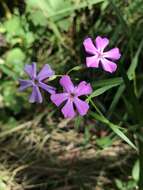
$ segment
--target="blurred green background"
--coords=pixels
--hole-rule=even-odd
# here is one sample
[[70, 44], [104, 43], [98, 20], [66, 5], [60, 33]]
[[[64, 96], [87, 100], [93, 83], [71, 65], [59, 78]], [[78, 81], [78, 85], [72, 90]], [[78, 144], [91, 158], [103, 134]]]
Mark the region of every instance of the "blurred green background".
[[[60, 113], [50, 102], [48, 96], [42, 105], [37, 105], [29, 104], [28, 99], [30, 91], [26, 91], [22, 93], [18, 93], [18, 79], [27, 77], [23, 71], [24, 65], [31, 62], [36, 61], [40, 69], [46, 63], [50, 64], [57, 74], [62, 74], [67, 72], [74, 67], [78, 66], [85, 65], [85, 57], [82, 43], [86, 36], [90, 36], [95, 39], [97, 35], [109, 37], [111, 47], [117, 46], [121, 49], [122, 58], [118, 64], [123, 64], [127, 72], [129, 77], [133, 82], [136, 95], [142, 97], [143, 89], [143, 55], [142, 51], [143, 37], [143, 0], [62, 0], [0, 0], [0, 126], [2, 143], [4, 143], [8, 135], [16, 131], [19, 126], [23, 129], [23, 124], [29, 125], [29, 120], [37, 124], [46, 130], [46, 133], [36, 132], [36, 138], [45, 139], [50, 132], [59, 125], [65, 127], [70, 122], [63, 119]], [[119, 124], [124, 123], [126, 127], [132, 125], [131, 119], [126, 110], [128, 110], [128, 97], [126, 97], [126, 90], [122, 82], [119, 71], [112, 75], [104, 72], [99, 69], [85, 69], [81, 72], [78, 68], [70, 74], [73, 80], [78, 82], [83, 79], [92, 83], [96, 95], [102, 95], [94, 99], [99, 107], [106, 116]], [[88, 143], [91, 136], [90, 131], [96, 136], [98, 147], [103, 148], [112, 144], [114, 139], [112, 134], [108, 137], [107, 132], [98, 128], [102, 127], [92, 119], [90, 113], [84, 118], [77, 118], [69, 124], [70, 127], [75, 126], [83, 131], [84, 144]], [[133, 180], [129, 181], [129, 188], [119, 180], [113, 183], [116, 184], [114, 187], [110, 186], [109, 190], [116, 188], [124, 190], [133, 190], [135, 185]], [[19, 143], [28, 134], [26, 132], [14, 137], [19, 139]], [[95, 127], [100, 133], [99, 137], [104, 133], [105, 138], [98, 138], [98, 133], [94, 133]], [[2, 178], [4, 188], [0, 188], [0, 190], [6, 189], [7, 180]], [[74, 189], [89, 189], [81, 184]], [[58, 89], [58, 79], [52, 82]], [[19, 189], [23, 187], [15, 186], [14, 190]], [[51, 189], [56, 189], [56, 185], [54, 186], [50, 185]], [[39, 189], [44, 187], [35, 186]], [[56, 183], [51, 180], [51, 184]], [[86, 130], [82, 128], [86, 126]], [[138, 79], [138, 84], [135, 83]]]

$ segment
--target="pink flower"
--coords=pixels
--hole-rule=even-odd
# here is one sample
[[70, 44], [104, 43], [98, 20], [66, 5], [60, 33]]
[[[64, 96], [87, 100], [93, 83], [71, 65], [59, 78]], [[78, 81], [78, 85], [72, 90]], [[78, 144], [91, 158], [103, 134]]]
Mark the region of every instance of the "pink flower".
[[91, 94], [92, 90], [91, 86], [90, 84], [85, 82], [85, 81], [80, 82], [78, 86], [74, 86], [69, 76], [68, 75], [64, 75], [60, 80], [60, 85], [63, 87], [64, 91], [63, 93], [52, 94], [51, 96], [51, 100], [56, 106], [60, 106], [64, 101], [66, 103], [62, 109], [62, 113], [63, 113], [65, 118], [72, 118], [76, 115], [75, 108], [79, 113], [82, 116], [86, 114], [89, 108], [89, 107], [88, 103], [80, 99], [79, 97], [85, 95]]
[[83, 43], [84, 47], [86, 52], [92, 56], [90, 56], [86, 57], [86, 63], [87, 67], [93, 67], [98, 68], [100, 65], [101, 64], [104, 70], [108, 72], [112, 73], [116, 71], [117, 67], [116, 63], [112, 62], [115, 60], [118, 60], [121, 56], [121, 55], [118, 48], [116, 47], [108, 51], [104, 52], [104, 50], [107, 46], [109, 43], [109, 39], [104, 37], [103, 38], [99, 36], [95, 39], [95, 43], [91, 38], [86, 38]]

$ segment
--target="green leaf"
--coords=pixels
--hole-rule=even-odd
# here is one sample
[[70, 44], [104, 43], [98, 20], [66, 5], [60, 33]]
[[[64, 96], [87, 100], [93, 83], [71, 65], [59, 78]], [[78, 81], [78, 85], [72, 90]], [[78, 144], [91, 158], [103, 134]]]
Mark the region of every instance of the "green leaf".
[[92, 84], [92, 85], [94, 88], [107, 86], [112, 85], [119, 85], [123, 83], [123, 79], [121, 77], [118, 77], [114, 78], [108, 79], [97, 81], [95, 81], [97, 82]]
[[15, 83], [12, 82], [14, 81], [5, 81], [4, 83], [3, 81], [2, 87], [1, 85], [2, 89], [3, 100], [5, 107], [9, 107], [9, 109], [11, 109], [14, 113], [18, 113], [20, 112], [23, 105], [21, 104], [23, 104], [23, 100], [22, 97], [17, 95], [18, 88], [17, 90]]
[[139, 45], [138, 50], [136, 52], [135, 56], [133, 58], [130, 66], [127, 73], [130, 80], [134, 78], [135, 74], [135, 71], [139, 62], [139, 55], [142, 49], [143, 45], [143, 39]]
[[26, 57], [23, 51], [19, 48], [13, 48], [13, 49], [7, 52], [6, 55], [5, 62], [7, 66], [8, 66], [14, 71], [18, 73], [21, 73], [23, 71], [23, 67], [24, 63]]
[[102, 87], [96, 90], [89, 96], [87, 100], [88, 100], [95, 97], [100, 95], [112, 88], [119, 85], [120, 83], [119, 84], [115, 84]]
[[9, 35], [11, 35], [15, 36], [20, 34], [23, 33], [23, 30], [21, 26], [21, 20], [19, 16], [13, 15], [10, 19], [5, 21], [4, 24], [3, 24], [6, 30], [6, 33], [7, 31]]
[[30, 17], [30, 21], [31, 19], [33, 23], [35, 26], [41, 25], [39, 26], [43, 26], [47, 25], [47, 19], [46, 18], [40, 10], [36, 10], [38, 11], [31, 11], [29, 17]]
[[73, 71], [77, 71], [83, 68], [82, 66], [76, 66], [74, 67], [67, 72], [67, 74], [71, 73]]
[[113, 142], [113, 140], [110, 136], [106, 136], [101, 138], [100, 138], [96, 140], [97, 145], [101, 147], [101, 148], [105, 148], [111, 146]]
[[124, 186], [121, 180], [117, 179], [115, 181], [116, 185], [119, 190], [124, 190]]
[[123, 140], [128, 144], [134, 149], [137, 150], [136, 146], [132, 143], [130, 139], [120, 130], [121, 128], [121, 127], [117, 125], [112, 123], [107, 119], [105, 117], [98, 114], [92, 112], [91, 114], [96, 120], [100, 121], [105, 124], [109, 126], [115, 134], [116, 134]]
[[71, 23], [72, 23], [70, 18], [65, 18], [67, 19], [63, 19], [59, 21], [58, 20], [58, 24], [59, 28], [63, 31], [66, 31], [66, 33], [71, 25]]
[[27, 7], [26, 5], [26, 10], [30, 19], [31, 21], [32, 19], [33, 24], [37, 26], [38, 25], [43, 26], [47, 25], [48, 22], [47, 17], [47, 16], [52, 14], [53, 13], [51, 8], [49, 6], [45, 0], [27, 0], [26, 3]]
[[118, 125], [112, 124], [114, 123], [109, 122], [108, 126], [109, 124], [109, 126], [114, 132], [115, 133], [128, 144], [133, 148], [136, 150], [137, 150], [136, 146], [132, 143], [130, 139], [120, 130]]
[[137, 160], [134, 165], [132, 171], [132, 176], [135, 181], [138, 181], [139, 179], [139, 169], [140, 171], [139, 164], [139, 160]]
[[25, 35], [25, 39], [28, 46], [32, 44], [34, 42], [35, 38], [34, 34], [31, 32], [27, 32]]

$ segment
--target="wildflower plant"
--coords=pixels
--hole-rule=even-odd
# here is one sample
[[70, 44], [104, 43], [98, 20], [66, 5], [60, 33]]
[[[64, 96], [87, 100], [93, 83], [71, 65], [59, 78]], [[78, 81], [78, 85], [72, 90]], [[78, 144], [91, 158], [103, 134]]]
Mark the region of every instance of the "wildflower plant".
[[[94, 114], [90, 114], [97, 120], [100, 121], [108, 126], [121, 138], [139, 153], [140, 168], [139, 173], [139, 190], [143, 190], [143, 141], [140, 137], [139, 133], [141, 133], [141, 126], [143, 125], [142, 116], [142, 109], [136, 96], [133, 89], [128, 76], [126, 73], [123, 65], [119, 64], [119, 70], [120, 72], [129, 94], [129, 101], [133, 111], [132, 117], [136, 113], [138, 113], [137, 118], [138, 127], [136, 132], [138, 143], [137, 142], [138, 149], [136, 146], [126, 135], [122, 129], [117, 125], [108, 120], [93, 101], [92, 98], [101, 93], [93, 89], [92, 88], [91, 84], [85, 81], [80, 81], [77, 85], [73, 84], [71, 77], [63, 72], [59, 81], [60, 84], [63, 88], [63, 92], [58, 92], [55, 87], [50, 86], [49, 84], [45, 83], [45, 79], [55, 76], [56, 77], [55, 73], [48, 64], [44, 65], [40, 72], [37, 75], [36, 68], [36, 63], [32, 63], [31, 65], [26, 65], [24, 70], [31, 79], [27, 80], [19, 79], [20, 85], [19, 91], [23, 91], [29, 87], [32, 87], [32, 93], [28, 101], [32, 103], [36, 102], [41, 104], [43, 100], [39, 87], [50, 94], [50, 99], [57, 107], [61, 106], [62, 107], [61, 111], [65, 118], [69, 118], [72, 119], [77, 116], [77, 112], [81, 116], [86, 115], [88, 111], [91, 112], [89, 105], [90, 103], [96, 111]], [[94, 68], [98, 68], [102, 65], [103, 70], [107, 72], [112, 73], [116, 71], [118, 67], [116, 61], [120, 59], [121, 55], [119, 48], [116, 47], [109, 50], [105, 50], [109, 44], [109, 39], [105, 37], [97, 36], [95, 40], [89, 37], [84, 40], [83, 43], [86, 55], [86, 65], [88, 70], [88, 67]], [[113, 86], [107, 86], [105, 90], [101, 89], [103, 92], [111, 88]], [[82, 99], [82, 96], [87, 96], [87, 99], [85, 100]]]

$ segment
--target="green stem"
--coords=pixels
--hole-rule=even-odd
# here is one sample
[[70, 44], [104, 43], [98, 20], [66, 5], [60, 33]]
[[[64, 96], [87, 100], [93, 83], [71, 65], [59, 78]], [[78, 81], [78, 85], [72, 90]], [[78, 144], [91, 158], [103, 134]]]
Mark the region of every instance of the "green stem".
[[99, 115], [105, 119], [104, 115], [102, 113], [99, 109], [94, 103], [91, 98], [90, 100], [89, 98], [89, 100], [91, 104], [95, 109], [97, 112], [98, 114], [99, 112]]

